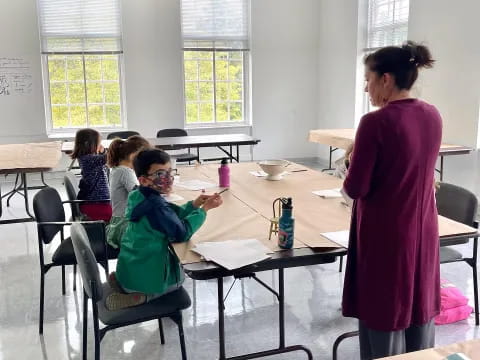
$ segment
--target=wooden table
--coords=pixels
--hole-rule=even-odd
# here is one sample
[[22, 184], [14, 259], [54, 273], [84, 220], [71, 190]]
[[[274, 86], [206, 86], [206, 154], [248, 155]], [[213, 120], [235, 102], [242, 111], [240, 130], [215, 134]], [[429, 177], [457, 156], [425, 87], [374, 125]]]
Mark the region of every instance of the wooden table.
[[[2, 199], [7, 196], [7, 206], [9, 206], [9, 201], [13, 195], [18, 194], [24, 196], [25, 211], [29, 217], [5, 220], [0, 220], [0, 224], [7, 224], [34, 221], [34, 216], [30, 213], [29, 206], [28, 190], [43, 188], [46, 184], [42, 186], [28, 186], [27, 181], [27, 174], [41, 172], [43, 182], [43, 172], [48, 171], [57, 166], [61, 157], [61, 142], [48, 142], [46, 143], [38, 143], [16, 144], [0, 145], [0, 174], [17, 174], [17, 178], [13, 190], [7, 193], [2, 195]], [[20, 177], [20, 183], [18, 183], [18, 177]]]
[[[332, 155], [336, 150], [341, 149], [346, 150], [354, 142], [355, 136], [355, 129], [321, 129], [317, 130], [310, 130], [308, 139], [309, 141], [321, 144], [329, 145], [329, 164], [328, 168], [323, 170], [333, 170], [332, 165]], [[441, 145], [439, 153], [440, 159], [440, 168], [435, 170], [440, 174], [440, 181], [443, 181], [444, 165], [444, 157], [454, 155], [462, 155], [471, 153], [474, 149], [460, 145], [442, 144]]]
[[444, 360], [448, 356], [452, 354], [458, 353], [462, 353], [468, 357], [473, 360], [480, 360], [480, 339], [475, 339], [477, 340], [472, 340], [441, 347], [419, 351], [390, 357], [382, 358], [384, 360]]
[[[323, 199], [311, 193], [312, 190], [330, 189], [341, 186], [341, 180], [329, 175], [295, 164], [289, 166], [289, 170], [307, 170], [300, 172], [292, 172], [279, 181], [270, 181], [251, 175], [248, 171], [259, 170], [255, 163], [238, 163], [230, 166], [231, 182], [230, 190], [221, 195], [224, 200], [222, 207], [209, 212], [206, 222], [188, 243], [174, 244], [176, 253], [184, 264], [185, 272], [192, 278], [198, 280], [217, 279], [217, 299], [219, 322], [219, 359], [252, 359], [295, 351], [305, 351], [309, 360], [313, 358], [309, 349], [300, 345], [286, 346], [285, 339], [284, 306], [285, 302], [284, 287], [284, 269], [294, 267], [329, 263], [346, 254], [346, 249], [321, 236], [319, 233], [348, 229], [350, 220], [350, 210], [342, 204], [340, 199]], [[279, 302], [279, 348], [227, 358], [225, 346], [223, 278], [228, 276], [239, 278], [249, 277], [258, 282], [277, 297]], [[228, 270], [213, 263], [203, 261], [190, 249], [197, 243], [205, 241], [217, 241], [247, 238], [256, 238], [273, 251], [271, 258], [258, 263], [234, 270]], [[294, 215], [296, 219], [294, 249], [282, 251], [276, 246], [276, 240], [268, 241], [269, 220], [272, 216], [272, 201], [279, 196], [289, 196], [293, 198]], [[457, 239], [471, 238], [478, 233], [475, 229], [439, 216], [440, 238]], [[217, 166], [211, 165], [202, 165], [195, 167], [179, 167], [180, 179], [196, 179], [216, 183], [218, 179]], [[256, 278], [256, 272], [278, 270], [279, 289], [276, 291]], [[182, 190], [175, 188], [175, 192], [189, 200], [198, 196], [198, 192]], [[213, 192], [219, 189], [212, 189], [207, 192]]]
[[[260, 140], [245, 134], [221, 134], [219, 135], [210, 135], [192, 136], [153, 138], [147, 139], [151, 145], [163, 150], [175, 150], [187, 148], [196, 148], [197, 155], [200, 159], [200, 148], [214, 147], [222, 151], [231, 162], [234, 160], [239, 162], [239, 146], [254, 145], [258, 144]], [[62, 144], [62, 152], [68, 153], [73, 151], [74, 141], [67, 141]], [[112, 140], [102, 140], [102, 145], [107, 149]], [[218, 160], [224, 157], [219, 158], [215, 158], [203, 159], [206, 160]], [[234, 153], [233, 149], [237, 149]]]

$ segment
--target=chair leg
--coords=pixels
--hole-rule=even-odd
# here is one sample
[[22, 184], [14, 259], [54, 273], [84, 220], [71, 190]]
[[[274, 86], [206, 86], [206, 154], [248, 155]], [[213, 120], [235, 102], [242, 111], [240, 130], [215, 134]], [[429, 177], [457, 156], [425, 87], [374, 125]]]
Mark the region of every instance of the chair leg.
[[65, 279], [65, 266], [63, 265], [61, 266], [62, 278], [62, 295], [65, 295], [66, 294]]
[[97, 305], [92, 301], [93, 315], [94, 334], [95, 352], [95, 360], [100, 360], [100, 340], [101, 342], [100, 335], [99, 326], [98, 309]]
[[75, 263], [73, 266], [73, 290], [75, 293], [76, 289], [77, 272], [77, 266]]
[[479, 307], [478, 288], [477, 269], [477, 264], [473, 264], [472, 268], [473, 270], [473, 276], [474, 292], [474, 296], [475, 316], [475, 322], [476, 326], [479, 326], [480, 322], [479, 321], [480, 314], [479, 316]]
[[339, 272], [342, 272], [343, 268], [343, 260], [344, 256], [342, 256], [340, 257], [339, 266]]
[[82, 358], [83, 360], [87, 360], [87, 345], [88, 317], [88, 296], [87, 296], [84, 291], [83, 300], [83, 317], [82, 344]]
[[164, 331], [163, 327], [162, 320], [160, 317], [158, 320], [160, 336], [161, 344], [164, 345], [165, 343]]
[[39, 319], [39, 334], [43, 334], [43, 330], [44, 312], [44, 291], [45, 275], [42, 269], [41, 273], [40, 290], [40, 300]]
[[184, 334], [182, 313], [180, 311], [173, 316], [171, 316], [171, 319], [177, 324], [179, 333], [180, 344], [181, 348], [182, 360], [187, 360], [187, 356], [186, 349]]

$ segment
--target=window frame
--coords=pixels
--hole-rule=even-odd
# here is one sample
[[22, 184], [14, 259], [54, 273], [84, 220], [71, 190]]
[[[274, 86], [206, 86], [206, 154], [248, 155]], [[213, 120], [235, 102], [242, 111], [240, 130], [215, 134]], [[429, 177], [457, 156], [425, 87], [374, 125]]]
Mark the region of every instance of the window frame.
[[[189, 129], [222, 128], [247, 127], [251, 126], [250, 111], [250, 65], [250, 49], [244, 49], [206, 48], [182, 48], [182, 82], [183, 104], [184, 128]], [[204, 123], [200, 122], [190, 123], [187, 122], [187, 112], [186, 85], [187, 81], [185, 77], [185, 52], [211, 52], [212, 56], [213, 78], [212, 77], [213, 89], [213, 111], [214, 117], [213, 122]], [[217, 103], [216, 99], [215, 54], [217, 52], [241, 52], [243, 56], [242, 62], [243, 66], [242, 72], [243, 78], [243, 105], [242, 107], [243, 121], [216, 121], [216, 111]]]
[[[109, 132], [123, 130], [127, 129], [126, 97], [125, 90], [124, 63], [124, 59], [123, 52], [97, 52], [91, 53], [87, 52], [83, 53], [71, 53], [67, 52], [49, 53], [42, 53], [41, 55], [42, 77], [45, 109], [46, 127], [47, 135], [71, 134], [79, 129], [87, 127], [92, 128], [100, 132]], [[77, 56], [82, 57], [83, 64], [85, 60], [85, 56], [94, 55], [102, 56], [105, 55], [113, 55], [118, 56], [118, 63], [120, 95], [120, 115], [121, 123], [117, 126], [93, 126], [88, 123], [88, 98], [85, 102], [87, 117], [85, 126], [81, 126], [77, 127], [73, 126], [54, 128], [52, 113], [53, 105], [51, 101], [51, 95], [50, 86], [51, 86], [49, 70], [49, 61], [48, 57], [51, 55], [66, 56]], [[87, 81], [84, 74], [84, 78], [83, 83], [86, 90], [87, 86]]]

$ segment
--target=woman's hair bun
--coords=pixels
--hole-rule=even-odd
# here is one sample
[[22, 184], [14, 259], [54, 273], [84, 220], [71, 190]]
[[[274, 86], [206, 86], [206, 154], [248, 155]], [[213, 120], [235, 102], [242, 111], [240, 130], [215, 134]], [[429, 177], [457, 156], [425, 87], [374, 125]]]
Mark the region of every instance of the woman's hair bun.
[[407, 41], [402, 45], [402, 49], [408, 51], [410, 55], [409, 60], [412, 64], [419, 68], [432, 68], [435, 60], [433, 60], [429, 49], [425, 45], [418, 44], [413, 41]]

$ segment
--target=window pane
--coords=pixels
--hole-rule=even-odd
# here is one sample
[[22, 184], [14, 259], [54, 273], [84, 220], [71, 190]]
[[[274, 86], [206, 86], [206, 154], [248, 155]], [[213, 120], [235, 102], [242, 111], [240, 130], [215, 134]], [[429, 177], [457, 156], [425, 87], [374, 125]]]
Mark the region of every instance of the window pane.
[[90, 105], [88, 109], [89, 123], [93, 126], [97, 125], [97, 126], [105, 124], [104, 123], [104, 115], [103, 106], [101, 105]]
[[230, 100], [242, 100], [242, 83], [238, 82], [234, 82], [230, 83]]
[[103, 103], [102, 84], [98, 82], [97, 82], [88, 82], [87, 85], [87, 93], [88, 103]]
[[206, 122], [206, 123], [215, 121], [214, 120], [213, 111], [213, 104], [203, 103], [201, 103], [200, 106], [200, 122]]
[[240, 103], [230, 103], [230, 120], [233, 121], [241, 121], [243, 120], [242, 109], [242, 104]]
[[[119, 83], [115, 82], [115, 83], [104, 83], [105, 101], [107, 103], [120, 103], [120, 90]], [[108, 123], [108, 119], [107, 117], [107, 121]]]
[[102, 78], [102, 70], [101, 61], [100, 57], [88, 56], [86, 56], [85, 63], [86, 75], [86, 79], [89, 80], [101, 80]]
[[184, 63], [185, 69], [185, 80], [197, 80], [198, 78], [197, 63], [198, 65], [197, 61], [192, 61], [188, 60], [190, 61], [185, 61], [185, 65]]
[[103, 79], [106, 80], [118, 80], [119, 78], [119, 72], [118, 61], [112, 58], [108, 58], [103, 60]]
[[84, 80], [83, 73], [83, 65], [82, 60], [81, 58], [73, 57], [75, 58], [67, 59], [67, 79], [70, 81], [82, 81]]
[[198, 99], [198, 83], [196, 82], [186, 82], [185, 85], [185, 97], [187, 101], [197, 101]]
[[191, 53], [193, 53], [193, 58], [200, 59], [209, 60], [213, 60], [213, 52], [205, 51], [196, 51]]
[[218, 122], [227, 121], [228, 121], [228, 108], [226, 103], [217, 103], [216, 110], [216, 119]]
[[54, 83], [50, 85], [50, 89], [51, 103], [54, 104], [67, 104], [66, 87], [67, 86], [63, 83]]
[[220, 82], [222, 83], [217, 83], [216, 88], [216, 97], [217, 101], [224, 101], [228, 100], [228, 83], [224, 82]]
[[85, 102], [85, 91], [83, 82], [81, 83], [69, 83], [68, 87], [69, 89], [69, 103], [72, 104], [84, 104]]
[[56, 128], [64, 127], [68, 126], [68, 107], [66, 106], [53, 106], [52, 109], [52, 118], [53, 126]]
[[227, 73], [228, 66], [228, 62], [226, 61], [216, 61], [215, 65], [216, 69], [216, 80], [228, 80], [228, 71]]
[[234, 80], [241, 81], [243, 78], [242, 70], [243, 66], [242, 62], [236, 61], [230, 61], [229, 66], [229, 80]]
[[71, 126], [78, 127], [83, 127], [87, 126], [86, 115], [86, 111], [85, 106], [71, 106], [70, 108], [70, 112]]
[[200, 100], [203, 101], [213, 101], [213, 82], [203, 82], [199, 84], [200, 86]]
[[232, 60], [242, 60], [243, 58], [243, 53], [240, 51], [233, 51], [229, 53], [229, 58]]
[[120, 105], [106, 105], [106, 111], [107, 123], [110, 124], [121, 125], [121, 110]]
[[63, 57], [50, 56], [48, 57], [49, 77], [50, 81], [65, 81], [65, 61]]
[[186, 106], [186, 115], [187, 123], [197, 123], [198, 121], [198, 104], [196, 103], [187, 103]]
[[199, 62], [199, 79], [202, 80], [212, 80], [213, 78], [213, 61], [203, 61], [203, 60]]

